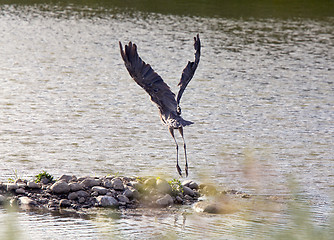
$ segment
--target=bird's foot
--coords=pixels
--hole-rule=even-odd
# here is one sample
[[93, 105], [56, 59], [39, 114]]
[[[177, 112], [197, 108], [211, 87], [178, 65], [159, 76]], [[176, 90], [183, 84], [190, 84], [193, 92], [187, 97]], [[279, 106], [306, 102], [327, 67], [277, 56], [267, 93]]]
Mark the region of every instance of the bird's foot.
[[182, 177], [182, 172], [180, 167], [177, 163], [176, 167], [178, 172], [181, 177]]
[[188, 177], [188, 165], [186, 163], [185, 168], [186, 177]]

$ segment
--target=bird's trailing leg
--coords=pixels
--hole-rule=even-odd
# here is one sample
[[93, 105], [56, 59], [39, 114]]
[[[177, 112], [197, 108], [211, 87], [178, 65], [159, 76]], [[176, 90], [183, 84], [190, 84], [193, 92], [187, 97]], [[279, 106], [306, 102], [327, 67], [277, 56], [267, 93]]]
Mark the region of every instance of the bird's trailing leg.
[[183, 134], [183, 127], [180, 127], [178, 128], [183, 140], [184, 147], [185, 161], [185, 166], [186, 178], [188, 175], [188, 167], [187, 158], [186, 149], [186, 145]]
[[169, 127], [169, 131], [173, 138], [176, 145], [177, 159], [176, 157], [177, 161], [176, 159], [177, 162], [176, 167], [178, 172], [181, 177], [182, 177], [182, 172], [180, 167], [178, 163], [178, 145], [174, 135], [174, 129], [173, 127]]

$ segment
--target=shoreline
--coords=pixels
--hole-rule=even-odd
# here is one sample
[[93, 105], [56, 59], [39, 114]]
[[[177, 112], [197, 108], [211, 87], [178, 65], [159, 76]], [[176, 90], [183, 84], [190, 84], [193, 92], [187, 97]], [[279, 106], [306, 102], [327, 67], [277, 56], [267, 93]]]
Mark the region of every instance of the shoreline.
[[242, 198], [249, 198], [249, 195], [234, 190], [218, 192], [213, 185], [199, 184], [191, 180], [180, 181], [175, 179], [168, 181], [159, 177], [153, 178], [111, 176], [95, 177], [79, 177], [68, 175], [62, 175], [59, 179], [55, 181], [52, 176], [44, 172], [36, 181], [30, 181], [18, 179], [14, 182], [0, 183], [0, 206], [7, 203], [11, 206], [16, 206], [20, 209], [36, 209], [51, 211], [69, 210], [78, 211], [94, 208], [135, 209], [144, 207], [155, 208], [164, 208], [175, 205], [198, 205], [197, 211], [212, 213], [220, 213], [225, 212], [222, 205], [212, 202], [202, 201], [204, 196], [217, 196], [236, 195]]

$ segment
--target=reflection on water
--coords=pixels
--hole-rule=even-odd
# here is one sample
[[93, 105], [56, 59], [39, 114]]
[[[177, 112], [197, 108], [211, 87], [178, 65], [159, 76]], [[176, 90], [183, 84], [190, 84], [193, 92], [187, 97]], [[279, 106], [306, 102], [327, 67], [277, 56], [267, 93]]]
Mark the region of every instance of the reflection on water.
[[[17, 214], [13, 213], [7, 214], [2, 214], [0, 220], [1, 225], [0, 232], [3, 231], [3, 226], [15, 225], [18, 230], [14, 235], [23, 239], [62, 239], [66, 238], [73, 239], [134, 239], [140, 239], [193, 238], [204, 237], [212, 239], [219, 239], [222, 235], [227, 239], [233, 239], [240, 236], [256, 237], [256, 234], [264, 234], [259, 231], [253, 231], [258, 227], [267, 223], [275, 223], [279, 228], [284, 228], [285, 220], [281, 219], [281, 223], [274, 219], [275, 214], [262, 212], [262, 215], [257, 215], [247, 216], [246, 212], [224, 215], [212, 215], [199, 213], [195, 213], [189, 209], [183, 207], [175, 210], [169, 209], [160, 210], [154, 209], [140, 209], [133, 212], [131, 210], [122, 212], [111, 210], [96, 210], [89, 212], [90, 218], [64, 214], [60, 215], [54, 214], [30, 212]], [[269, 235], [270, 225], [267, 228], [262, 230], [265, 234], [264, 236]], [[43, 229], [43, 231], [36, 231], [36, 229]]]
[[[174, 144], [168, 132], [160, 123], [156, 107], [150, 103], [147, 94], [130, 79], [119, 56], [118, 41], [132, 41], [138, 44], [139, 53], [165, 80], [175, 93], [180, 75], [188, 60], [193, 59], [192, 38], [199, 31], [203, 46], [201, 62], [194, 78], [185, 92], [182, 103], [183, 117], [196, 123], [185, 129], [190, 165], [190, 177], [195, 180], [212, 182], [220, 186], [260, 194], [288, 194], [286, 174], [295, 177], [301, 184], [301, 193], [311, 201], [315, 221], [321, 223], [327, 221], [331, 200], [328, 192], [333, 192], [334, 88], [333, 70], [334, 54], [334, 18], [310, 19], [237, 19], [194, 17], [154, 14], [133, 11], [128, 14], [118, 9], [94, 11], [88, 7], [74, 11], [75, 5], [64, 8], [60, 5], [7, 6], [2, 4], [0, 18], [0, 75], [1, 79], [0, 98], [0, 180], [5, 181], [17, 170], [19, 177], [30, 178], [44, 169], [57, 177], [65, 173], [79, 176], [118, 173], [126, 175], [165, 175], [176, 178]], [[136, 234], [144, 239], [148, 230], [158, 234], [169, 228], [181, 237], [196, 231], [198, 214], [187, 216], [186, 227], [182, 225], [182, 211], [162, 217], [145, 216], [136, 221], [125, 214], [116, 219], [103, 212], [107, 223], [102, 221], [102, 228], [108, 226], [120, 234]], [[48, 215], [20, 214], [19, 218], [26, 229], [31, 228], [31, 222], [45, 226], [59, 226], [56, 236], [78, 235], [82, 238], [90, 238], [99, 232], [94, 221], [75, 218], [59, 219]], [[208, 226], [208, 232], [231, 234], [236, 238], [241, 235], [229, 232], [231, 226], [245, 234], [256, 227], [240, 219], [240, 213], [224, 216], [199, 216]], [[272, 214], [279, 219], [287, 218], [284, 212]], [[257, 226], [268, 224], [253, 219]]]
[[197, 213], [186, 206], [168, 209], [140, 209], [132, 210], [94, 209], [81, 214], [68, 212], [54, 213], [33, 212], [17, 213], [1, 213], [0, 218], [0, 237], [4, 227], [14, 227], [16, 239], [62, 239], [66, 238], [73, 239], [190, 239], [196, 238], [215, 239], [272, 239], [290, 239], [294, 236], [306, 236], [302, 239], [330, 239], [333, 229], [328, 227], [319, 232], [320, 228], [309, 223], [304, 210], [295, 210], [302, 205], [296, 204], [293, 209], [295, 212], [292, 218], [287, 214], [282, 214], [287, 208], [287, 202], [297, 202], [282, 198], [271, 199], [259, 197], [251, 199], [238, 199], [239, 204], [244, 204], [238, 212], [222, 215]]
[[40, 10], [53, 9], [53, 14], [58, 14], [62, 17], [72, 15], [73, 11], [78, 11], [80, 15], [84, 16], [91, 15], [95, 16], [106, 13], [108, 14], [112, 11], [117, 12], [134, 12], [157, 13], [168, 15], [195, 16], [221, 18], [294, 18], [298, 17], [305, 18], [317, 18], [332, 17], [334, 13], [334, 2], [325, 0], [305, 0], [283, 1], [278, 2], [274, 1], [267, 1], [255, 0], [251, 1], [245, 0], [232, 1], [226, 0], [208, 0], [204, 1], [200, 0], [193, 0], [190, 2], [187, 0], [171, 0], [167, 1], [161, 0], [138, 0], [129, 2], [121, 0], [86, 0], [82, 1], [74, 0], [50, 0], [50, 5], [46, 5], [44, 1], [38, 0], [23, 1], [19, 0], [12, 0], [10, 4], [29, 5], [40, 8]]

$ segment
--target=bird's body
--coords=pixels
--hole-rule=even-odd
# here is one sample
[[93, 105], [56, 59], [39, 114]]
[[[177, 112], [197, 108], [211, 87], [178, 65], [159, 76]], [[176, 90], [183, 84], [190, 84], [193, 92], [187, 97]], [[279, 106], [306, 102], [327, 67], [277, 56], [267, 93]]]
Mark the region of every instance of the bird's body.
[[182, 95], [186, 87], [192, 78], [198, 65], [200, 57], [200, 40], [198, 35], [194, 39], [194, 47], [196, 51], [195, 56], [195, 62], [189, 62], [183, 72], [179, 83], [180, 89], [176, 99], [174, 94], [169, 87], [156, 72], [152, 69], [150, 65], [145, 63], [139, 56], [137, 52], [137, 46], [130, 42], [125, 47], [124, 52], [121, 42], [119, 42], [121, 54], [125, 65], [130, 75], [135, 81], [139, 85], [150, 95], [151, 101], [155, 103], [159, 108], [160, 118], [163, 124], [167, 126], [175, 142], [177, 151], [177, 170], [181, 176], [181, 170], [178, 164], [178, 145], [174, 136], [174, 129], [178, 129], [183, 139], [186, 164], [185, 171], [188, 176], [188, 168], [186, 150], [186, 146], [183, 135], [183, 127], [194, 123], [186, 120], [181, 117], [181, 109], [179, 105]]

